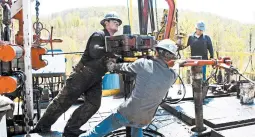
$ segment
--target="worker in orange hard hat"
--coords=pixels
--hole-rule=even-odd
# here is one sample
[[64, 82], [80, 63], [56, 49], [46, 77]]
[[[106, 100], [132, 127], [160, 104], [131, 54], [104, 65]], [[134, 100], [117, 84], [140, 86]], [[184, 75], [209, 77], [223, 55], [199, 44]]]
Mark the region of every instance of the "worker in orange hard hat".
[[79, 135], [85, 131], [80, 131], [80, 127], [84, 124], [97, 112], [100, 107], [101, 103], [102, 87], [102, 76], [104, 76], [107, 71], [105, 63], [106, 59], [106, 55], [104, 47], [105, 45], [105, 36], [113, 36], [117, 32], [119, 27], [123, 23], [116, 12], [110, 12], [102, 19], [100, 23], [104, 28], [102, 31], [98, 31], [93, 33], [88, 40], [86, 48], [78, 64], [74, 68], [74, 70], [66, 81], [66, 84], [56, 97], [52, 101], [47, 108], [46, 111], [37, 124], [35, 128], [35, 132], [46, 132], [50, 131], [51, 127], [64, 112], [69, 109], [76, 100], [84, 93], [85, 99], [84, 103], [76, 109], [73, 113], [71, 117], [68, 121], [65, 127], [63, 135], [65, 137], [75, 137]]

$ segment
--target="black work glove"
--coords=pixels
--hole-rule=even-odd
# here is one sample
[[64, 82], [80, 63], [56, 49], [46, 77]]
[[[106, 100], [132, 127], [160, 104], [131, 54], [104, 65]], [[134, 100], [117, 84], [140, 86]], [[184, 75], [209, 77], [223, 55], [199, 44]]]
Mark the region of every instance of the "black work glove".
[[106, 52], [105, 55], [107, 58], [116, 58], [115, 54], [111, 52]]
[[105, 61], [106, 65], [107, 71], [111, 72], [114, 71], [116, 64], [116, 59], [112, 58], [109, 58]]
[[184, 64], [188, 62], [185, 60], [179, 60], [175, 62], [179, 64], [179, 67], [184, 67]]

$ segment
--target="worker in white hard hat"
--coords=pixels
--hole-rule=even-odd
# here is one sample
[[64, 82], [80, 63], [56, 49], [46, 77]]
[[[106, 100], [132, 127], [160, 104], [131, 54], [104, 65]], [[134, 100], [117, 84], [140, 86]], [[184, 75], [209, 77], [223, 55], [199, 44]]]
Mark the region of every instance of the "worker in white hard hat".
[[166, 63], [176, 58], [177, 46], [173, 41], [167, 39], [161, 41], [155, 46], [156, 54], [154, 58], [152, 59], [141, 58], [132, 63], [116, 63], [113, 61], [108, 60], [107, 67], [109, 71], [126, 72], [136, 74], [135, 87], [132, 92], [130, 97], [123, 103], [119, 106], [116, 112], [112, 114], [92, 129], [80, 135], [80, 137], [102, 137], [115, 130], [124, 126], [131, 127], [131, 137], [143, 137], [142, 127], [150, 123], [159, 105], [169, 89], [175, 82], [177, 78], [177, 74]]
[[46, 111], [37, 124], [34, 131], [37, 132], [50, 132], [51, 127], [63, 113], [69, 109], [77, 100], [84, 93], [85, 99], [84, 104], [78, 107], [73, 113], [70, 119], [68, 120], [64, 130], [63, 137], [76, 137], [85, 131], [80, 130], [80, 127], [84, 124], [97, 112], [100, 107], [101, 103], [102, 89], [102, 77], [106, 74], [107, 70], [105, 63], [106, 54], [104, 49], [105, 43], [105, 36], [113, 36], [117, 32], [119, 27], [123, 23], [116, 12], [111, 12], [106, 14], [104, 18], [100, 22], [104, 29], [93, 33], [88, 40], [86, 48], [78, 64], [74, 68], [74, 70], [66, 81], [66, 84], [56, 97], [52, 101], [47, 108]]
[[[201, 56], [203, 60], [208, 60], [208, 52], [209, 50], [211, 60], [213, 57], [214, 59], [214, 54], [213, 47], [211, 39], [208, 35], [204, 34], [205, 28], [205, 23], [202, 21], [198, 21], [195, 25], [195, 27], [196, 31], [192, 34], [189, 36], [187, 46], [185, 48], [189, 46], [190, 46], [191, 52], [191, 56]], [[203, 66], [203, 70], [202, 68], [203, 74], [203, 79], [205, 82], [206, 78], [206, 66]]]

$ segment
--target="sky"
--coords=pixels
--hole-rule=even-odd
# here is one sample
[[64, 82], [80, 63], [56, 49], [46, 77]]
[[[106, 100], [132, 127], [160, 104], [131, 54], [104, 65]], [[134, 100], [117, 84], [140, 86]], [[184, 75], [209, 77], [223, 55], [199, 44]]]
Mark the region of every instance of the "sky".
[[[177, 2], [177, 8], [181, 10], [190, 10], [196, 12], [207, 12], [218, 15], [224, 17], [240, 21], [242, 23], [250, 23], [255, 24], [255, 10], [254, 6], [255, 4], [255, 0], [176, 0]], [[137, 5], [137, 0], [39, 0], [41, 4], [39, 8], [40, 15], [49, 15], [53, 13], [58, 12], [69, 9], [78, 8], [92, 7], [105, 6], [127, 6], [127, 1], [132, 1], [134, 7], [135, 6]], [[166, 0], [157, 0], [158, 5], [159, 9], [161, 7], [167, 7]], [[32, 6], [36, 5], [33, 1]], [[35, 13], [34, 8], [34, 6], [32, 12]]]

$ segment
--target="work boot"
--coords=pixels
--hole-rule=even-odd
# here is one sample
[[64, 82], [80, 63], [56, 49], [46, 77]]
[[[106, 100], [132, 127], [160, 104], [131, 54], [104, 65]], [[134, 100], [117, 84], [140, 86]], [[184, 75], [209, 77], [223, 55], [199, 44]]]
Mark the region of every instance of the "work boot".
[[62, 136], [63, 137], [79, 137], [79, 135], [87, 132], [86, 130], [79, 130], [71, 132], [66, 131], [65, 133], [65, 130]]

